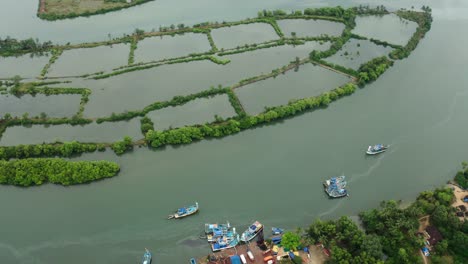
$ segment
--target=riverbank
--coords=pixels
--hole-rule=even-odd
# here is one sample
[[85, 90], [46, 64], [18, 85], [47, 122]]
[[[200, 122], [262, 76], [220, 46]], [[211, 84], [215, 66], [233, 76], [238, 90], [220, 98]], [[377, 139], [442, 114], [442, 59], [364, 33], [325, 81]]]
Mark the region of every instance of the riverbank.
[[[251, 263], [263, 263], [263, 257], [272, 257], [281, 263], [322, 263], [327, 260], [333, 263], [391, 263], [412, 264], [428, 261], [421, 253], [422, 248], [429, 248], [431, 263], [466, 263], [468, 259], [466, 252], [468, 245], [468, 221], [457, 217], [455, 208], [462, 204], [467, 207], [468, 203], [462, 200], [466, 193], [451, 185], [448, 186], [420, 193], [416, 200], [403, 208], [401, 201], [383, 201], [380, 208], [361, 212], [359, 216], [359, 221], [354, 221], [345, 216], [337, 220], [316, 220], [303, 232], [300, 228], [293, 232], [287, 232], [283, 234], [279, 247], [272, 244], [270, 239], [266, 239], [268, 247], [261, 250], [253, 241], [249, 246], [242, 245], [232, 249], [210, 255], [200, 259], [200, 263], [219, 264], [224, 263], [229, 256], [245, 254], [248, 248], [255, 253], [255, 260]], [[313, 262], [304, 252], [298, 253], [304, 247], [311, 248], [316, 251], [312, 253], [322, 257], [318, 260]], [[298, 256], [292, 262], [287, 253], [290, 250]], [[317, 250], [323, 247], [324, 251]]]

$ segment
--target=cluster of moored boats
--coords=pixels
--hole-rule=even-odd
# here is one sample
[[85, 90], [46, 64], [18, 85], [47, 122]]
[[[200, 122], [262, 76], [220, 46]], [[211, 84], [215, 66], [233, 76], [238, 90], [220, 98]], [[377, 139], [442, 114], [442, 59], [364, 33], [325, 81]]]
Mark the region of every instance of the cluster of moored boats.
[[[229, 222], [225, 224], [208, 224], [210, 223], [205, 224], [205, 236], [213, 252], [216, 252], [236, 247], [240, 243], [248, 243], [263, 231], [263, 226], [259, 221], [255, 221], [241, 234], [236, 233], [236, 228], [231, 226]], [[325, 192], [332, 198], [337, 198], [349, 196], [346, 187], [347, 183], [344, 174], [343, 176], [333, 177], [327, 180], [323, 183]], [[168, 219], [178, 219], [193, 215], [199, 212], [199, 206], [197, 201], [194, 205], [179, 208], [175, 213], [168, 216]], [[378, 144], [373, 146], [369, 146], [366, 152], [369, 155], [376, 155], [384, 152], [388, 149], [389, 145]], [[142, 264], [151, 264], [152, 256], [150, 252], [146, 249], [143, 258]], [[278, 228], [272, 228], [272, 233], [275, 235], [279, 235], [283, 233], [283, 230]], [[190, 264], [196, 264], [195, 258], [190, 259]], [[252, 260], [254, 256], [249, 256], [250, 250], [247, 254]]]
[[259, 221], [255, 221], [240, 235], [236, 232], [236, 228], [231, 226], [229, 222], [225, 224], [205, 224], [205, 232], [206, 238], [211, 247], [212, 251], [215, 252], [235, 247], [240, 243], [245, 243], [249, 242], [259, 234], [263, 230], [263, 226]]
[[[333, 177], [327, 180], [323, 183], [325, 192], [332, 198], [339, 198], [349, 196], [349, 195], [346, 188], [347, 183], [345, 179], [345, 175], [337, 177]], [[373, 146], [369, 146], [366, 152], [367, 155], [376, 155], [384, 152], [388, 149], [389, 145], [378, 144]]]

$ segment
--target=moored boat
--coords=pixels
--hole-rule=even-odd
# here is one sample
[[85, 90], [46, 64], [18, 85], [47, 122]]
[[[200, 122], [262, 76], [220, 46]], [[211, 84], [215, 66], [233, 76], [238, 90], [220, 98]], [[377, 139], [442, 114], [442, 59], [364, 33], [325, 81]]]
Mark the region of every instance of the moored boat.
[[247, 230], [242, 233], [241, 238], [240, 240], [243, 242], [248, 242], [252, 240], [254, 238], [262, 231], [263, 231], [263, 226], [260, 222], [256, 221], [254, 223], [247, 228]]
[[384, 152], [388, 149], [389, 145], [377, 144], [378, 145], [370, 146], [369, 146], [366, 152], [366, 154], [371, 155], [375, 155]]
[[225, 224], [205, 224], [205, 232], [208, 242], [215, 242], [217, 238], [219, 238], [225, 235], [226, 235], [230, 228], [230, 223], [228, 222]]
[[152, 260], [152, 255], [149, 251], [149, 250], [145, 248], [145, 252], [143, 256], [142, 264], [151, 264]]
[[329, 179], [324, 182], [324, 188], [326, 193], [332, 198], [338, 198], [346, 196], [348, 196], [348, 193], [346, 189], [345, 190], [347, 183], [345, 180], [345, 176], [341, 176], [337, 177], [334, 177]]
[[211, 244], [212, 251], [215, 252], [235, 247], [239, 242], [239, 236], [236, 232], [235, 228], [233, 228], [232, 231], [228, 231], [227, 234], [219, 238], [217, 238], [215, 242]]
[[275, 227], [272, 227], [272, 234], [275, 235], [279, 235], [283, 233], [284, 231], [283, 229]]
[[193, 205], [186, 207], [179, 208], [176, 213], [168, 216], [168, 219], [173, 219], [173, 218], [177, 219], [189, 216], [194, 214], [198, 212], [199, 210], [199, 206], [197, 201], [195, 204], [196, 205]]
[[197, 264], [196, 260], [194, 259], [196, 258], [191, 258], [190, 260], [190, 264]]

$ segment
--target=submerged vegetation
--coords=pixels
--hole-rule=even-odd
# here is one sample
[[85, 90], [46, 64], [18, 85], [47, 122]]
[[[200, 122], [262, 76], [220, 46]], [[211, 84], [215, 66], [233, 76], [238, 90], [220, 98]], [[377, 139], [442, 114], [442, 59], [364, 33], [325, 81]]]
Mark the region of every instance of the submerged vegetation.
[[81, 184], [115, 176], [120, 170], [119, 165], [113, 162], [103, 161], [79, 161], [73, 162], [62, 159], [54, 158], [46, 158], [44, 159], [26, 159], [6, 161], [0, 160], [0, 184], [21, 186], [25, 187], [44, 184], [49, 182], [54, 184], [67, 185]]

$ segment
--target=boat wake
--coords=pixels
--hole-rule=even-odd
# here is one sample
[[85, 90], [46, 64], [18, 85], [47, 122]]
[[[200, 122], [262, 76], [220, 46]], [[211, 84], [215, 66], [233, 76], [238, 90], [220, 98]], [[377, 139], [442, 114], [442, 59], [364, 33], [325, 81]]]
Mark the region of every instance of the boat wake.
[[318, 218], [321, 218], [327, 215], [331, 214], [339, 208], [345, 199], [340, 199], [333, 207], [326, 211], [321, 213], [321, 214], [318, 215]]
[[453, 117], [455, 113], [455, 110], [460, 98], [468, 96], [468, 91], [465, 91], [461, 92], [456, 92], [452, 99], [452, 101], [449, 107], [449, 110], [447, 116], [443, 119], [435, 124], [431, 127], [428, 129], [431, 130], [436, 129], [448, 123]]

